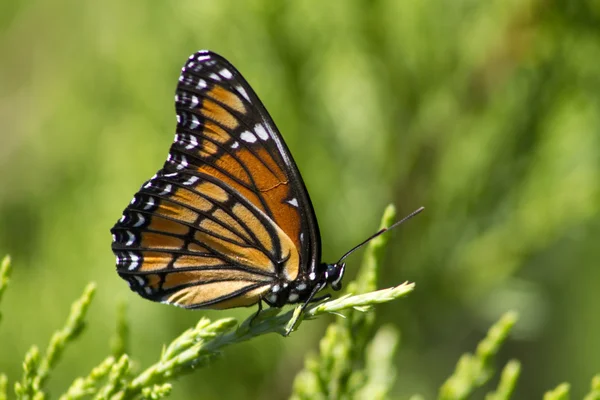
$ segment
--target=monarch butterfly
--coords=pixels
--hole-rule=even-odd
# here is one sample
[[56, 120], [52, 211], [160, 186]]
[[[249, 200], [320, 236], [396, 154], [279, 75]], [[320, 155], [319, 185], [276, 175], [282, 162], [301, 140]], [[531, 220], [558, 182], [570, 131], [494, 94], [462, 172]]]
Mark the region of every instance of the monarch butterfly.
[[[118, 274], [129, 283], [131, 289], [147, 299], [182, 307], [224, 309], [258, 304], [260, 313], [263, 301], [274, 308], [287, 304], [303, 303], [303, 307], [316, 300], [315, 295], [327, 286], [339, 291], [345, 269], [344, 259], [355, 249], [386, 230], [382, 230], [348, 252], [334, 264], [322, 263], [320, 233], [311, 201], [298, 169], [283, 139], [264, 106], [242, 75], [224, 58], [210, 51], [200, 51], [190, 56], [182, 69], [175, 96], [177, 123], [175, 138], [163, 167], [149, 180], [143, 184], [112, 229], [112, 244]], [[418, 213], [420, 209], [392, 227]]]

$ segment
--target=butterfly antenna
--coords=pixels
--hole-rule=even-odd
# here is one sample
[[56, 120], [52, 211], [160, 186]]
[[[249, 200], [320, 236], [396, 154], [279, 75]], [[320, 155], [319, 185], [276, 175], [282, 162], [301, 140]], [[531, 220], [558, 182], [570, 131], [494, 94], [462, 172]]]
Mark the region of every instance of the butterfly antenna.
[[352, 253], [375, 238], [405, 222], [418, 214], [424, 210], [424, 207], [420, 207], [420, 208], [414, 211], [402, 219], [396, 222], [387, 228], [383, 228], [362, 242], [351, 249], [342, 256], [337, 263], [339, 264], [347, 257]]

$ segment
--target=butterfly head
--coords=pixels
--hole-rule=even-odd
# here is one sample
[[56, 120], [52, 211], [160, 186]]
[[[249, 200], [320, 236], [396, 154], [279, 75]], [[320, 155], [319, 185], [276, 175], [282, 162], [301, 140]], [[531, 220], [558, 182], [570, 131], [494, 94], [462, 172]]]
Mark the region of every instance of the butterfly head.
[[344, 274], [346, 265], [344, 261], [332, 264], [326, 264], [325, 269], [324, 275], [326, 284], [331, 286], [332, 290], [339, 291], [342, 287], [342, 281]]

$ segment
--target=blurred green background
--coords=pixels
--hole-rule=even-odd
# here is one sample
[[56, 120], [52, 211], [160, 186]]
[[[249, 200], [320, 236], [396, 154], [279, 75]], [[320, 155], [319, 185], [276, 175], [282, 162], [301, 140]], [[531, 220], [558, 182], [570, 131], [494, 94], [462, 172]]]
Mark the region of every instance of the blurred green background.
[[[24, 353], [33, 342], [44, 348], [52, 332], [63, 324], [69, 306], [89, 280], [99, 283], [88, 327], [78, 346], [68, 349], [49, 385], [55, 395], [66, 389], [74, 377], [84, 375], [107, 355], [119, 298], [128, 300], [133, 356], [141, 369], [160, 356], [161, 347], [202, 316], [245, 318], [255, 309], [192, 312], [148, 302], [133, 294], [115, 272], [109, 230], [142, 182], [161, 168], [174, 135], [175, 121], [173, 98], [179, 71], [188, 56], [198, 49], [212, 49], [229, 59], [250, 82], [278, 124], [306, 181], [321, 225], [325, 261], [333, 261], [353, 245], [375, 231], [384, 205], [394, 201], [401, 216], [423, 205], [427, 211], [393, 233], [380, 287], [387, 287], [407, 280], [416, 281], [417, 289], [410, 297], [377, 308], [378, 322], [395, 324], [403, 334], [397, 361], [398, 377], [393, 398], [405, 398], [416, 391], [431, 399], [462, 353], [472, 350], [489, 325], [508, 309], [517, 309], [522, 316], [500, 359], [518, 358], [525, 364], [515, 398], [535, 398], [564, 380], [572, 382], [574, 399], [586, 392], [593, 374], [600, 372], [600, 6], [599, 0], [323, 1], [199, 1], [155, 2], [106, 0], [102, 2], [28, 0], [0, 2], [0, 253], [11, 253], [15, 271], [2, 305], [3, 319], [0, 328], [0, 370], [18, 380]], [[306, 353], [316, 351], [327, 320], [304, 323], [298, 332], [285, 339], [272, 335], [228, 349], [219, 362], [176, 383], [172, 398], [234, 399], [286, 398]], [[348, 281], [361, 260], [357, 254], [350, 259]]]

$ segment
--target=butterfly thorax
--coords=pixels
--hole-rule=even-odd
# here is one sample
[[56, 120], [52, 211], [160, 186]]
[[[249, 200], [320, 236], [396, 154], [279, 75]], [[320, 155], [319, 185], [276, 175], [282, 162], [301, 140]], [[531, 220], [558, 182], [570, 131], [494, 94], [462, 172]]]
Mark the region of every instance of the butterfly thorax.
[[287, 304], [304, 303], [308, 303], [319, 299], [314, 298], [315, 294], [322, 290], [328, 286], [337, 291], [341, 289], [341, 283], [345, 269], [345, 263], [338, 263], [330, 264], [322, 263], [317, 266], [315, 270], [308, 273], [299, 275], [295, 280], [289, 281], [284, 279], [272, 285], [263, 298], [267, 304], [273, 307], [281, 307]]

